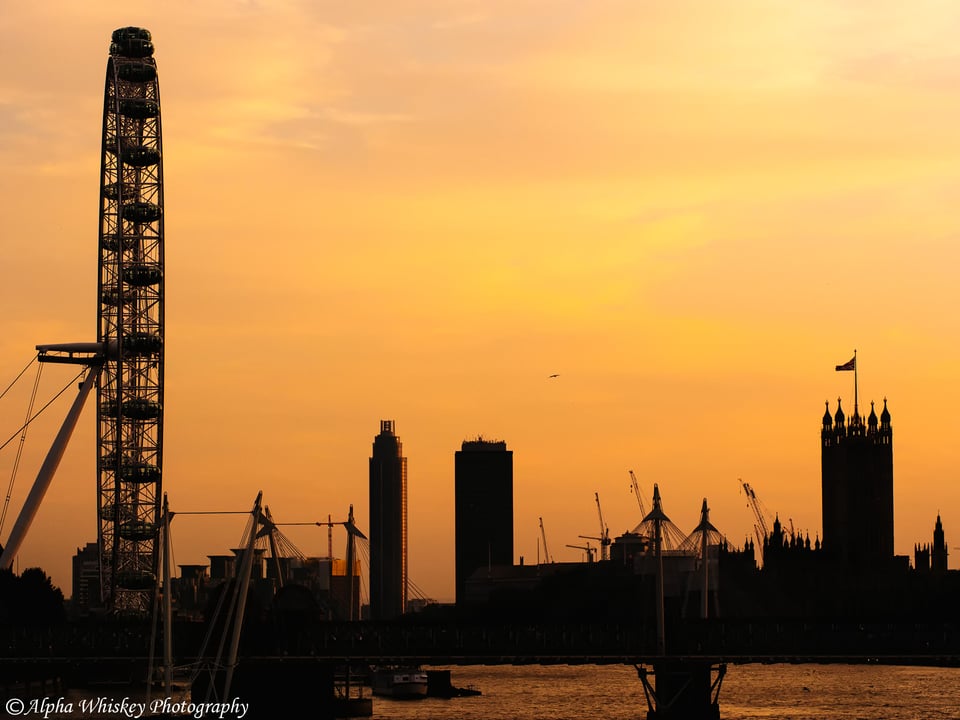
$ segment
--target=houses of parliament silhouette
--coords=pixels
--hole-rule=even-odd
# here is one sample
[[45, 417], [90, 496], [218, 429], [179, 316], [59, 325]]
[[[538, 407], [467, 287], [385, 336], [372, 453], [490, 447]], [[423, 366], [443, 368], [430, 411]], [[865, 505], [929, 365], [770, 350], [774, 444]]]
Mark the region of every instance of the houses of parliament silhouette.
[[838, 397], [836, 413], [832, 416], [827, 402], [821, 434], [822, 496], [822, 549], [830, 561], [847, 571], [860, 572], [874, 572], [886, 569], [894, 559], [893, 452], [891, 417], [885, 400], [879, 419], [872, 404], [870, 413], [864, 424], [855, 401], [853, 414], [847, 423]]
[[866, 418], [861, 417], [856, 399], [851, 417], [846, 418], [840, 398], [833, 414], [827, 401], [821, 428], [821, 468], [822, 536], [813, 539], [786, 532], [777, 516], [762, 545], [762, 568], [755, 565], [753, 544], [749, 541], [744, 550], [720, 549], [727, 612], [744, 616], [883, 618], [913, 618], [929, 620], [950, 617], [960, 598], [960, 572], [948, 572], [947, 547], [941, 519], [938, 514], [931, 544], [915, 545], [912, 571], [908, 557], [894, 554], [893, 438], [891, 415], [885, 398], [879, 416], [873, 402]]
[[[851, 417], [846, 416], [839, 398], [834, 413], [827, 402], [820, 430], [822, 535], [811, 539], [784, 528], [778, 515], [758, 548], [750, 539], [739, 549], [723, 541], [710, 559], [691, 558], [688, 551], [678, 549], [666, 564], [668, 613], [677, 619], [696, 617], [701, 601], [696, 579], [701, 562], [716, 564], [709, 605], [725, 618], [932, 618], [948, 616], [960, 599], [960, 572], [948, 572], [945, 533], [938, 515], [932, 544], [916, 545], [912, 570], [909, 556], [894, 554], [893, 429], [886, 398], [879, 412], [872, 402], [868, 416], [861, 416], [856, 399]], [[623, 620], [647, 612], [653, 584], [648, 539], [635, 530], [614, 538], [608, 562], [510, 566], [472, 562], [481, 569], [468, 578], [458, 565], [458, 603], [460, 607], [463, 587], [473, 588], [466, 596], [480, 598], [495, 614], [506, 617], [522, 609], [534, 616], [545, 615], [572, 620], [585, 609]], [[458, 554], [468, 555], [457, 537]]]

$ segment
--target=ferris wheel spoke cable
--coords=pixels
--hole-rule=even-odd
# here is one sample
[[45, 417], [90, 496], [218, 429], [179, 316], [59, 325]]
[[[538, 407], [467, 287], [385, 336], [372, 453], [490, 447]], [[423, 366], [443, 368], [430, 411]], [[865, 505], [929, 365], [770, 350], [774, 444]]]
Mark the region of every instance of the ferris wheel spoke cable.
[[27, 418], [23, 425], [0, 446], [0, 451], [7, 447], [13, 440], [20, 436], [20, 444], [15, 459], [2, 512], [0, 512], [0, 531], [2, 529], [12, 496], [16, 476], [20, 461], [28, 427], [35, 420], [47, 409], [68, 389], [85, 374], [86, 369], [82, 370], [78, 375], [73, 378], [37, 412], [31, 416], [34, 405], [40, 377], [39, 367], [31, 396], [27, 413]]
[[0, 444], [0, 452], [4, 449], [30, 424], [38, 418], [46, 410], [65, 392], [73, 385], [84, 376], [87, 370], [86, 368], [73, 378], [31, 417], [27, 421], [26, 423], [19, 428], [2, 444]]
[[0, 512], [0, 533], [2, 530], [8, 510], [20, 462], [25, 444], [27, 430], [33, 410], [35, 402], [43, 367], [43, 363], [37, 363], [38, 366], [27, 408], [25, 421], [20, 434], [20, 440], [12, 467], [6, 496], [3, 508]]
[[0, 394], [0, 399], [2, 399], [7, 393], [20, 379], [23, 376], [33, 363], [37, 361], [39, 354], [33, 356], [30, 361]]

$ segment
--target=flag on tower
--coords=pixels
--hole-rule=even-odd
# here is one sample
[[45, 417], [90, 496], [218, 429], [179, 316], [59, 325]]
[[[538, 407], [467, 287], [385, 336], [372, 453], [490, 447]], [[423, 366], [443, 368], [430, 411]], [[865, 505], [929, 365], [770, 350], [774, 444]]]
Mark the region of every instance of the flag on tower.
[[836, 371], [856, 371], [856, 355], [852, 359], [845, 363], [837, 366], [835, 368]]

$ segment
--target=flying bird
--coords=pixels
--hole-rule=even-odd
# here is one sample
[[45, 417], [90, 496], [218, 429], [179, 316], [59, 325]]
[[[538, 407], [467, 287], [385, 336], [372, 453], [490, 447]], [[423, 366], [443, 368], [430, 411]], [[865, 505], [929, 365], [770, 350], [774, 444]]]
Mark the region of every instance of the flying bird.
[[548, 376], [548, 379], [556, 378], [559, 377], [559, 374], [552, 374]]

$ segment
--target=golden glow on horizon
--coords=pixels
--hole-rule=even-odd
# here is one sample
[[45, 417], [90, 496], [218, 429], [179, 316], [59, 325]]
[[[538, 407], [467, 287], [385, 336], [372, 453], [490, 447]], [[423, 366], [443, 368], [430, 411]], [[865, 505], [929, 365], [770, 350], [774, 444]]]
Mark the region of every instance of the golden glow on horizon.
[[[0, 366], [11, 379], [38, 343], [89, 339], [95, 331], [96, 214], [101, 92], [110, 31], [124, 24], [140, 24], [154, 32], [162, 93], [167, 248], [165, 483], [174, 509], [247, 508], [260, 488], [278, 519], [307, 520], [343, 515], [353, 502], [361, 528], [366, 521], [367, 461], [380, 419], [393, 419], [409, 460], [411, 576], [433, 596], [453, 597], [453, 454], [463, 439], [480, 434], [502, 438], [514, 452], [516, 552], [533, 560], [541, 515], [554, 547], [595, 530], [595, 490], [614, 535], [638, 524], [626, 470], [634, 468], [646, 493], [658, 481], [668, 514], [682, 528], [692, 528], [705, 495], [715, 524], [736, 544], [753, 530], [737, 477], [750, 481], [767, 506], [814, 535], [820, 526], [819, 424], [824, 398], [852, 409], [852, 381], [832, 368], [859, 349], [861, 406], [889, 397], [894, 429], [896, 551], [929, 541], [939, 511], [949, 540], [960, 529], [959, 457], [953, 441], [960, 404], [956, 218], [960, 59], [954, 49], [960, 10], [939, 2], [848, 4], [751, 0], [581, 3], [493, 2], [246, 3], [223, 0], [165, 8], [101, 0], [80, 7], [61, 1], [6, 8], [0, 39], [12, 59], [0, 72], [0, 232], [6, 244], [0, 298], [6, 312]], [[21, 566], [42, 564], [69, 595], [69, 555], [94, 537], [94, 419], [90, 407], [22, 553]], [[176, 561], [197, 562], [236, 543], [242, 528], [183, 528]], [[17, 510], [40, 461], [56, 418], [32, 432], [12, 502]], [[9, 399], [0, 404], [1, 427], [16, 429], [26, 407]], [[325, 553], [325, 533], [295, 537], [310, 554]], [[47, 369], [48, 388], [68, 380]], [[3, 451], [0, 478], [12, 462]]]

